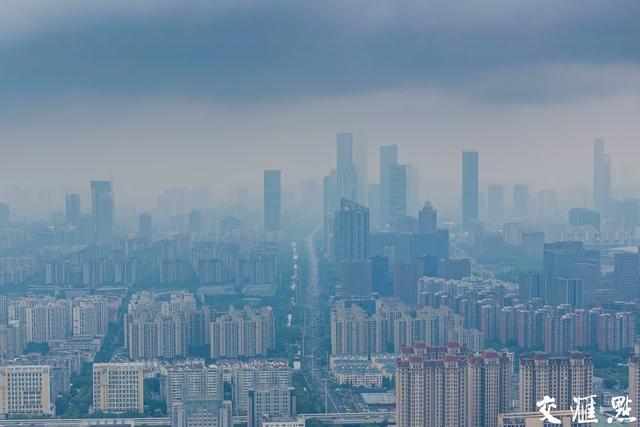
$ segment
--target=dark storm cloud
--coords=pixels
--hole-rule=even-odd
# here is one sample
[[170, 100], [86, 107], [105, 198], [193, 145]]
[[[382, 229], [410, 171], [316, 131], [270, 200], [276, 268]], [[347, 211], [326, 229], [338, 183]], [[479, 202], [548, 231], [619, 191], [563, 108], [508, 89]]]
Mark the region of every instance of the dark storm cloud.
[[[19, 3], [11, 1], [2, 23], [15, 23], [14, 35], [11, 26], [0, 33], [0, 91], [6, 101], [57, 96], [77, 91], [140, 94], [169, 93], [231, 101], [243, 101], [366, 92], [401, 88], [432, 87], [491, 100], [532, 102], [635, 88], [640, 36], [640, 1], [476, 1], [472, 2], [358, 1], [259, 1], [222, 2], [213, 7], [202, 2], [141, 2], [132, 10], [116, 0], [111, 7], [86, 6], [86, 2], [67, 1], [43, 13], [28, 0], [23, 12]], [[599, 68], [614, 65], [628, 70], [620, 73], [626, 79], [605, 82], [597, 78]], [[584, 68], [590, 70], [581, 74], [576, 80], [569, 71]]]

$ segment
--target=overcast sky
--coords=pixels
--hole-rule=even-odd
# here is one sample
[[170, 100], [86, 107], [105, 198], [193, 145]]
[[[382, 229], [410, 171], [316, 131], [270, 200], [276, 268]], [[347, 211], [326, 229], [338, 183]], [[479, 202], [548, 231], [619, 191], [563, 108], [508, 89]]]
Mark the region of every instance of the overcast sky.
[[84, 189], [90, 179], [114, 176], [118, 196], [154, 200], [160, 190], [171, 185], [208, 185], [221, 195], [229, 184], [260, 188], [262, 169], [282, 168], [285, 185], [294, 186], [299, 180], [322, 177], [335, 164], [335, 133], [350, 130], [368, 135], [371, 178], [377, 179], [377, 146], [397, 142], [401, 160], [422, 168], [423, 196], [444, 202], [459, 199], [461, 149], [480, 149], [482, 184], [528, 182], [536, 189], [563, 188], [591, 181], [591, 140], [602, 135], [618, 171], [626, 164], [637, 164], [640, 157], [640, 1], [569, 1], [385, 1], [379, 0], [325, 1], [217, 1], [153, 0], [93, 2], [82, 0], [3, 0], [0, 6], [0, 187]]

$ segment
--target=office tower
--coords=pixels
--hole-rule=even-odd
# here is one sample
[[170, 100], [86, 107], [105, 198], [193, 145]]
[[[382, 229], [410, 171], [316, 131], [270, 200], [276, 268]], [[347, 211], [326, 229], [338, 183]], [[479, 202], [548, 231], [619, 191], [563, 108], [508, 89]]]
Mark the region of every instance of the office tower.
[[356, 202], [363, 205], [368, 206], [371, 210], [372, 206], [368, 197], [369, 188], [368, 173], [367, 143], [365, 135], [356, 135], [353, 140], [353, 161], [357, 174], [357, 181]]
[[544, 245], [543, 258], [543, 267], [545, 278], [545, 304], [554, 305], [558, 305], [561, 298], [557, 281], [560, 278], [579, 279], [583, 279], [583, 297], [588, 302], [593, 289], [596, 287], [599, 279], [600, 263], [600, 252], [585, 250], [581, 242], [560, 242], [548, 243]]
[[264, 172], [264, 229], [268, 231], [276, 231], [280, 230], [281, 214], [281, 171], [277, 170], [268, 170]]
[[464, 150], [462, 156], [462, 223], [465, 230], [468, 226], [470, 221], [476, 221], [479, 217], [479, 155], [477, 151], [473, 150]]
[[256, 309], [246, 306], [242, 311], [231, 307], [229, 311], [213, 320], [210, 325], [210, 350], [212, 358], [231, 358], [265, 356], [275, 348], [275, 331], [274, 316], [271, 307], [263, 307]]
[[175, 403], [195, 399], [205, 399], [220, 400], [224, 398], [223, 385], [222, 370], [215, 366], [207, 366], [203, 361], [202, 363], [178, 364], [173, 365], [167, 368], [166, 379], [164, 383], [167, 408], [170, 410]]
[[597, 230], [600, 230], [601, 222], [601, 216], [598, 211], [584, 208], [574, 208], [569, 211], [569, 225], [579, 227], [590, 226]]
[[596, 138], [593, 143], [593, 201], [594, 207], [602, 216], [609, 217], [609, 205], [611, 198], [611, 185], [610, 181], [611, 169], [610, 157], [604, 153], [604, 140], [601, 138]]
[[561, 277], [557, 279], [558, 296], [559, 294], [558, 305], [567, 304], [573, 308], [584, 308], [583, 289], [583, 281], [580, 279], [573, 279]]
[[396, 387], [396, 401], [397, 423], [399, 427], [427, 426], [432, 427], [492, 427], [497, 425], [498, 413], [508, 411], [511, 405], [511, 363], [507, 354], [488, 350], [477, 356], [468, 354], [468, 350], [455, 346], [451, 343], [445, 349], [432, 349], [428, 347], [416, 346], [403, 352], [397, 362]]
[[70, 193], [65, 195], [65, 219], [67, 225], [78, 225], [81, 215], [81, 199], [79, 194]]
[[638, 253], [632, 252], [622, 252], [614, 254], [614, 283], [616, 290], [629, 299], [637, 299], [640, 295], [640, 257]]
[[53, 403], [50, 393], [50, 367], [39, 365], [11, 365], [9, 366], [0, 366], [0, 414], [7, 415], [53, 415]]
[[503, 185], [493, 184], [488, 186], [488, 215], [500, 215], [504, 214], [504, 189]]
[[464, 258], [445, 258], [443, 259], [439, 259], [438, 264], [438, 277], [450, 280], [460, 280], [466, 277], [471, 277], [471, 264], [470, 259]]
[[389, 168], [388, 175], [388, 223], [393, 224], [407, 216], [407, 195], [408, 183], [408, 165], [393, 165]]
[[339, 209], [337, 195], [337, 175], [335, 170], [332, 170], [329, 175], [323, 178], [323, 217], [324, 239], [324, 254], [329, 258], [333, 258], [333, 236], [334, 226], [333, 224], [335, 212]]
[[431, 232], [436, 231], [438, 227], [437, 216], [437, 211], [428, 200], [419, 212], [418, 217], [418, 228], [420, 233]]
[[390, 175], [391, 167], [398, 164], [398, 149], [397, 145], [385, 145], [380, 147], [380, 217], [381, 221], [379, 225], [382, 228], [390, 222]]
[[138, 234], [141, 238], [145, 239], [150, 243], [153, 239], [153, 223], [152, 214], [146, 212], [139, 215], [138, 222]]
[[206, 398], [196, 398], [178, 402], [168, 408], [171, 414], [171, 426], [176, 427], [233, 427], [233, 422], [232, 405], [230, 401], [226, 401]]
[[133, 412], [142, 413], [144, 409], [144, 365], [141, 363], [93, 363], [93, 410], [108, 413], [118, 413]]
[[337, 263], [343, 260], [362, 260], [368, 258], [370, 233], [369, 226], [369, 209], [354, 202], [343, 198], [341, 199], [340, 210], [335, 212], [333, 237], [334, 241], [333, 248], [334, 258]]
[[398, 261], [393, 264], [393, 296], [408, 304], [413, 304], [417, 303], [417, 292], [418, 278], [422, 276], [422, 263], [419, 261]]
[[544, 274], [535, 272], [523, 272], [519, 274], [519, 297], [525, 302], [533, 298], [540, 298], [544, 301], [545, 295], [545, 279]]
[[203, 232], [203, 218], [202, 211], [195, 209], [189, 212], [188, 217], [188, 226], [189, 232], [198, 234]]
[[636, 427], [640, 426], [640, 404], [637, 403], [640, 402], [640, 343], [635, 345], [634, 350], [630, 356], [628, 366], [628, 396], [631, 402], [631, 411], [630, 416], [636, 418], [636, 422], [630, 423], [631, 426]]
[[391, 297], [393, 294], [393, 290], [392, 283], [390, 278], [389, 259], [386, 257], [378, 255], [370, 258], [371, 264], [371, 272], [372, 282], [371, 287], [373, 292], [377, 293], [381, 297]]
[[114, 223], [114, 210], [115, 208], [111, 182], [109, 181], [91, 181], [92, 210], [91, 210], [94, 227], [94, 231], [99, 234], [99, 239], [110, 238]]
[[370, 297], [372, 289], [372, 264], [370, 260], [366, 259], [360, 259], [356, 260], [342, 260], [339, 265], [340, 285], [340, 291], [339, 293], [341, 297]]
[[412, 165], [406, 165], [407, 175], [407, 203], [406, 208], [408, 216], [416, 217], [417, 213], [420, 208], [420, 168]]
[[381, 220], [380, 203], [381, 203], [380, 194], [380, 184], [368, 184], [368, 205], [370, 212], [370, 224], [371, 228], [375, 229], [379, 228]]
[[529, 211], [529, 186], [524, 184], [518, 184], [513, 186], [513, 214], [517, 216], [524, 216], [528, 215]]
[[354, 152], [353, 147], [353, 135], [350, 133], [338, 133], [336, 137], [336, 152], [337, 164], [336, 168], [337, 176], [337, 198], [345, 198], [352, 201], [356, 201], [358, 188], [357, 175], [357, 171], [354, 162], [353, 156]]
[[579, 396], [584, 397], [592, 394], [593, 376], [593, 365], [590, 355], [577, 352], [569, 352], [568, 356], [551, 357], [544, 353], [536, 352], [526, 356], [521, 356], [520, 361], [519, 381], [520, 411], [527, 412], [533, 412], [538, 410], [536, 403], [542, 400], [544, 396], [550, 396], [556, 399], [557, 410], [569, 410], [574, 403], [572, 398]]

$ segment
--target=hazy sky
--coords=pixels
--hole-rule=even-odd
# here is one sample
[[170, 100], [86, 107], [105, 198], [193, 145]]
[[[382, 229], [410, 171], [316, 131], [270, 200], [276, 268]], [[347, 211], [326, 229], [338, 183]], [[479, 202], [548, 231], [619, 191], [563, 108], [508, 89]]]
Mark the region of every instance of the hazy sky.
[[260, 188], [262, 169], [281, 168], [285, 184], [322, 176], [335, 164], [335, 132], [350, 130], [368, 135], [371, 177], [377, 179], [377, 147], [382, 144], [399, 143], [401, 160], [422, 167], [423, 196], [444, 201], [459, 199], [460, 151], [468, 147], [480, 149], [482, 186], [495, 182], [530, 182], [537, 190], [591, 181], [591, 140], [603, 135], [616, 167], [638, 163], [640, 156], [640, 1], [569, 1], [397, 1], [367, 0], [337, 1], [202, 1], [154, 0], [91, 2], [84, 0], [2, 0], [0, 6], [0, 187], [85, 189], [90, 179], [114, 175], [117, 195], [128, 197], [143, 194], [153, 201], [160, 190], [171, 185], [205, 184], [221, 195], [229, 184]]

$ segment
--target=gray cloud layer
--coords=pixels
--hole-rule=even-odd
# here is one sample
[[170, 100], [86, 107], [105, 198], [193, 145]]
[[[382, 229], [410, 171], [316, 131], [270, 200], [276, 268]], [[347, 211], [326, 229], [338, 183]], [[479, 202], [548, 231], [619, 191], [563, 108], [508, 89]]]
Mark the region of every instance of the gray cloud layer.
[[258, 190], [262, 168], [282, 168], [289, 186], [297, 180], [322, 176], [334, 163], [334, 136], [336, 131], [355, 130], [369, 134], [372, 175], [375, 179], [376, 146], [394, 142], [401, 145], [401, 158], [423, 168], [425, 195], [455, 206], [458, 198], [460, 149], [471, 146], [481, 149], [483, 185], [493, 182], [533, 182], [538, 188], [563, 187], [590, 180], [590, 139], [604, 135], [615, 163], [637, 161], [640, 105], [640, 2], [634, 0], [504, 1], [333, 0], [317, 1], [274, 0], [204, 1], [153, 0], [61, 1], [7, 0], [0, 2], [0, 179], [3, 187], [84, 187], [89, 179], [115, 175], [118, 195], [154, 197], [162, 188], [175, 184], [207, 184], [220, 191], [227, 185], [248, 185]]
[[[3, 28], [0, 51], [2, 65], [0, 90], [8, 96], [53, 96], [70, 91], [113, 91], [127, 93], [170, 93], [230, 100], [249, 100], [415, 87], [441, 87], [495, 100], [536, 101], [601, 92], [603, 82], [596, 76], [574, 81], [563, 67], [576, 65], [595, 70], [611, 65], [633, 71], [633, 79], [604, 84], [605, 90], [635, 87], [640, 50], [636, 45], [640, 37], [640, 3], [634, 0], [607, 2], [593, 0], [560, 2], [550, 1], [396, 1], [265, 1], [217, 2], [139, 1], [129, 8], [125, 2], [93, 2], [63, 1], [58, 7], [44, 6], [39, 2], [9, 0], [0, 4]], [[477, 87], [477, 80], [492, 79], [496, 74], [504, 87], [495, 92], [495, 84], [487, 91]], [[530, 66], [546, 67], [547, 73], [527, 73]]]

